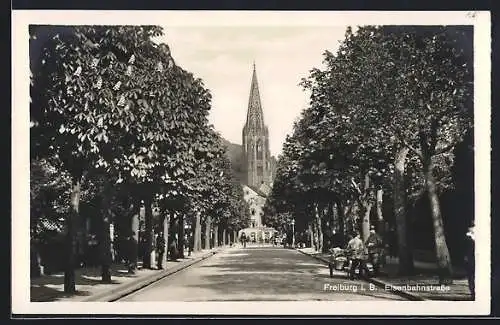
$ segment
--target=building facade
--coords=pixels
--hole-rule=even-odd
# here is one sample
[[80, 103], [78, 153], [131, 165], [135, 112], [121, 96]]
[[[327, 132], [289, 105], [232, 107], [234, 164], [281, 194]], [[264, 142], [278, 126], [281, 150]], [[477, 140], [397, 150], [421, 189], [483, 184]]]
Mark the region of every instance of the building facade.
[[268, 227], [262, 224], [263, 209], [265, 202], [266, 198], [266, 194], [261, 191], [257, 192], [245, 185], [243, 186], [244, 194], [244, 198], [249, 206], [251, 219], [251, 223], [248, 228], [243, 229], [239, 231], [238, 236], [239, 238], [244, 232], [249, 243], [271, 243], [274, 237], [278, 235], [274, 228]]
[[251, 223], [250, 224], [250, 228], [254, 228], [262, 226], [263, 207], [266, 199], [263, 195], [256, 192], [248, 186], [244, 185], [243, 188], [244, 195], [244, 199], [248, 204], [250, 212]]
[[260, 95], [255, 64], [254, 63], [249, 97], [246, 122], [243, 128], [242, 133], [243, 158], [244, 166], [244, 173], [246, 177], [245, 182], [251, 188], [259, 189], [264, 184], [271, 185], [273, 176], [273, 166], [272, 159], [269, 148], [269, 132], [267, 127], [264, 122], [263, 110]]

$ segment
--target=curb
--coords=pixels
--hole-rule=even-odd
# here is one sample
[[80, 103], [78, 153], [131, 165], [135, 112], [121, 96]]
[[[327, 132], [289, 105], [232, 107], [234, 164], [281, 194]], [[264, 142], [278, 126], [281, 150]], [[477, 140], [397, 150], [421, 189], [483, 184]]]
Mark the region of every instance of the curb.
[[[389, 283], [384, 281], [377, 278], [362, 278], [366, 281], [372, 283], [377, 286], [385, 289], [387, 287], [391, 287], [391, 292], [392, 292], [405, 298], [409, 300], [416, 301], [424, 301], [428, 300], [418, 295], [401, 290], [396, 289]], [[327, 264], [330, 264], [330, 261], [326, 260], [326, 259], [309, 254], [298, 249], [294, 249], [297, 251], [303, 254], [320, 261]]]
[[112, 289], [108, 291], [90, 296], [80, 301], [83, 302], [113, 302], [142, 289], [168, 276], [178, 272], [204, 260], [218, 253], [221, 250], [215, 250], [207, 253], [190, 261], [152, 275], [137, 281], [134, 281], [123, 286]]

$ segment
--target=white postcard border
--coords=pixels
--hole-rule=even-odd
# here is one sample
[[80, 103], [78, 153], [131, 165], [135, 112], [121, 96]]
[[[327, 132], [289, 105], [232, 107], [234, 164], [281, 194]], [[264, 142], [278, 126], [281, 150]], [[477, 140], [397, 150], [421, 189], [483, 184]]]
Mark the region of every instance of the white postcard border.
[[[490, 314], [490, 182], [491, 44], [490, 13], [486, 11], [466, 12], [455, 11], [443, 12], [403, 12], [363, 11], [323, 12], [192, 11], [101, 11], [13, 10], [12, 15], [12, 191], [12, 313], [19, 314], [153, 314], [302, 315], [448, 315], [452, 316]], [[475, 123], [475, 190], [476, 240], [476, 301], [374, 302], [370, 301], [284, 302], [188, 302], [162, 303], [158, 302], [138, 303], [118, 302], [114, 303], [30, 302], [29, 253], [29, 82], [28, 24], [76, 25], [81, 24], [151, 24], [179, 26], [282, 26], [375, 25], [401, 24], [408, 25], [474, 25]]]

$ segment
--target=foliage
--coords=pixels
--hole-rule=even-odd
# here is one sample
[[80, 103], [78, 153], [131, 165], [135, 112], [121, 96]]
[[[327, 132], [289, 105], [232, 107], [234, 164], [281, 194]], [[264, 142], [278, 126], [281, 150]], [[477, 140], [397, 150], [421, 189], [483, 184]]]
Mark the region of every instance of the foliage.
[[[223, 159], [224, 148], [220, 137], [208, 123], [208, 115], [211, 105], [211, 96], [201, 80], [176, 65], [166, 44], [157, 44], [152, 40], [163, 34], [162, 28], [155, 26], [34, 26], [30, 26], [30, 64], [31, 76], [30, 95], [31, 135], [32, 175], [32, 216], [44, 215], [45, 203], [64, 214], [68, 213], [71, 181], [82, 180], [81, 200], [87, 202], [86, 192], [90, 192], [92, 203], [97, 206], [105, 197], [111, 206], [110, 211], [120, 218], [129, 213], [130, 204], [140, 198], [158, 198], [165, 212], [187, 214], [195, 207], [214, 215], [217, 222], [223, 215], [234, 228], [244, 224], [246, 210], [242, 201], [242, 194], [235, 189], [227, 160]], [[49, 187], [58, 199], [49, 200], [41, 198]], [[45, 166], [44, 160], [57, 160], [57, 167]], [[46, 184], [54, 174], [62, 179], [54, 179], [55, 185]], [[113, 191], [104, 193], [107, 184], [114, 184]]]
[[287, 138], [283, 148], [283, 156], [279, 159], [276, 178], [272, 193], [266, 204], [266, 218], [285, 212], [296, 213], [298, 202], [331, 202], [333, 198], [345, 203], [368, 193], [360, 193], [365, 175], [369, 175], [371, 182], [369, 190], [381, 185], [388, 193], [392, 190], [393, 160], [396, 152], [403, 147], [408, 147], [411, 151], [407, 164], [408, 195], [412, 203], [426, 191], [422, 165], [430, 158], [439, 193], [453, 186], [450, 169], [454, 162], [454, 156], [450, 150], [460, 142], [464, 133], [471, 127], [471, 58], [468, 54], [468, 31], [453, 27], [388, 27], [366, 26], [353, 33], [351, 28], [347, 29], [345, 38], [335, 55], [327, 50], [324, 54], [325, 69], [312, 68], [309, 77], [302, 80], [302, 86], [311, 93], [310, 104], [295, 124], [293, 134]]

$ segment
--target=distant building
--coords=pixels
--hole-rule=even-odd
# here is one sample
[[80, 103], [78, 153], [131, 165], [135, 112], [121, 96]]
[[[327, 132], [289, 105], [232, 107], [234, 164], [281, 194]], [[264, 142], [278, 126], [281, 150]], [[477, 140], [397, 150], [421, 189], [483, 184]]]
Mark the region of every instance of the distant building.
[[248, 203], [250, 211], [251, 221], [250, 228], [254, 228], [262, 226], [262, 222], [263, 208], [266, 199], [263, 193], [259, 193], [247, 186], [243, 184], [244, 198], [247, 203]]
[[263, 183], [269, 186], [272, 182], [274, 170], [273, 169], [274, 165], [269, 148], [269, 134], [268, 127], [265, 125], [255, 65], [254, 63], [248, 106], [246, 122], [242, 131], [242, 138], [244, 173], [246, 177], [245, 183], [252, 188], [260, 188]]
[[242, 144], [243, 182], [244, 197], [250, 208], [251, 223], [249, 228], [241, 230], [239, 236], [243, 231], [251, 241], [260, 242], [260, 239], [265, 242], [271, 239], [275, 234], [275, 229], [266, 227], [262, 222], [263, 209], [267, 196], [271, 191], [276, 162], [275, 158], [271, 156], [269, 148], [269, 134], [268, 127], [265, 125], [262, 106], [257, 78], [256, 68], [254, 63], [248, 105], [246, 122], [242, 131]]

